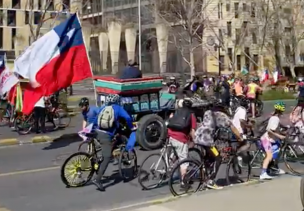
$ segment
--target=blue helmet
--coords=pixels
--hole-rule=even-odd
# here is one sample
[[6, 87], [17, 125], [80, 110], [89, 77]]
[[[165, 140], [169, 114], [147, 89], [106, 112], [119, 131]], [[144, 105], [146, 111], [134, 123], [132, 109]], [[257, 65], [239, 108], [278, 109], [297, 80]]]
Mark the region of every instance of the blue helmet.
[[120, 96], [117, 94], [111, 94], [107, 95], [105, 100], [105, 104], [119, 104], [120, 100]]

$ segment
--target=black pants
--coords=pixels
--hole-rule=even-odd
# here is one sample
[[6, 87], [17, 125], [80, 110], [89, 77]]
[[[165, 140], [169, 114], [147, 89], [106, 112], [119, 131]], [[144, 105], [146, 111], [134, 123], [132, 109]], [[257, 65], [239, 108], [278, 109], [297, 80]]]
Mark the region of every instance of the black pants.
[[43, 132], [47, 131], [45, 129], [45, 121], [46, 109], [42, 107], [35, 107], [34, 110], [34, 117], [35, 123], [34, 121], [35, 131], [38, 132], [39, 132], [39, 121], [40, 123], [40, 128], [42, 132]]
[[111, 160], [112, 154], [112, 146], [113, 148], [112, 138], [107, 134], [100, 131], [97, 131], [98, 135], [97, 136], [98, 143], [101, 145], [95, 147], [102, 147], [102, 151], [99, 152], [98, 156], [99, 158], [102, 153], [103, 159], [103, 160], [99, 167], [99, 169], [97, 175], [95, 179], [99, 182], [102, 178]]

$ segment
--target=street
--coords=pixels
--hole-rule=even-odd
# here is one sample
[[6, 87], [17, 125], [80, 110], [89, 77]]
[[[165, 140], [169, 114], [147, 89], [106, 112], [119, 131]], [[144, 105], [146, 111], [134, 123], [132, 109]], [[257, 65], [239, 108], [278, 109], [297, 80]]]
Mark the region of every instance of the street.
[[[147, 201], [165, 197], [171, 194], [167, 186], [150, 191], [142, 191], [136, 179], [128, 183], [122, 183], [116, 173], [117, 166], [110, 165], [105, 176], [112, 176], [110, 181], [106, 182], [106, 192], [97, 192], [95, 186], [91, 185], [79, 188], [66, 188], [60, 178], [60, 166], [68, 156], [77, 151], [80, 138], [74, 135], [65, 136], [52, 143], [6, 147], [0, 148], [0, 211], [2, 206], [11, 211], [77, 211], [92, 210], [96, 209], [101, 210], [106, 210], [128, 205], [142, 203]], [[64, 130], [55, 132], [63, 134], [71, 134], [77, 132], [81, 124], [81, 116], [79, 115], [73, 118], [71, 126]], [[154, 152], [145, 152], [137, 148], [138, 158], [138, 164], [140, 165], [145, 157]], [[272, 104], [266, 102], [264, 110], [265, 116], [259, 119], [265, 118], [272, 110]], [[218, 175], [219, 182], [222, 183], [225, 176], [225, 167], [223, 164]], [[10, 132], [7, 128], [0, 128], [0, 134], [8, 137], [14, 132]], [[287, 107], [294, 104], [294, 102], [289, 102]], [[291, 112], [289, 107], [287, 113]]]

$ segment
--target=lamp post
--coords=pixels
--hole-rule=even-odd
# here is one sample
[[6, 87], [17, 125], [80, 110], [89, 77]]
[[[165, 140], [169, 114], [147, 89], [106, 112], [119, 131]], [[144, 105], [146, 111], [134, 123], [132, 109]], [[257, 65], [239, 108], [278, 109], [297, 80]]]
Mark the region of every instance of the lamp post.
[[138, 46], [139, 62], [139, 68], [141, 71], [142, 67], [142, 31], [141, 16], [141, 0], [138, 0], [138, 28], [139, 32], [138, 37]]

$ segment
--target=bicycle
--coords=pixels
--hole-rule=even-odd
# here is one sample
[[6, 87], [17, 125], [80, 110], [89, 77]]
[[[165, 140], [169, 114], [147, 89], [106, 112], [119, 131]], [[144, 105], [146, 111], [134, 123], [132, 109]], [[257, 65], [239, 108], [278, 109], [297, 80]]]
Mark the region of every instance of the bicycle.
[[[88, 139], [84, 141], [80, 144], [78, 148], [78, 152], [71, 155], [66, 159], [61, 168], [61, 179], [64, 184], [68, 187], [80, 187], [86, 185], [92, 178], [95, 172], [97, 173], [99, 166], [102, 162], [102, 156], [98, 157], [97, 153], [103, 150], [100, 146], [98, 149], [96, 145], [97, 141], [97, 132], [92, 132], [94, 133], [89, 132], [89, 133], [84, 134]], [[137, 156], [135, 150], [127, 151], [126, 148], [126, 143], [127, 139], [124, 135], [118, 134], [113, 137], [113, 146], [114, 150], [111, 152], [115, 156], [119, 156], [119, 173], [121, 178], [126, 182], [136, 177], [137, 171]], [[82, 144], [88, 144], [92, 148], [92, 153], [80, 151]], [[89, 172], [87, 176], [84, 180], [82, 176], [85, 172]], [[131, 170], [132, 175], [130, 177], [127, 173], [128, 170]], [[132, 161], [134, 161], [134, 167], [130, 168]], [[124, 165], [128, 168], [123, 169]], [[78, 180], [75, 183], [75, 179], [80, 179]]]
[[6, 106], [6, 108], [0, 108], [0, 126], [4, 126], [9, 125], [7, 126], [12, 127], [14, 124], [15, 114], [14, 110], [14, 106], [11, 106], [10, 110], [9, 107]]
[[[160, 151], [159, 153], [154, 153], [146, 157], [142, 163], [139, 169], [138, 176], [138, 181], [143, 190], [150, 190], [159, 187], [166, 182], [170, 175], [170, 173], [175, 163], [177, 162], [178, 158], [177, 152], [169, 141], [169, 138], [167, 138], [163, 147]], [[201, 152], [196, 148], [189, 148], [189, 157], [191, 157], [200, 161], [201, 161], [202, 157], [201, 156]], [[148, 181], [150, 176], [152, 176], [151, 179], [156, 179], [156, 183], [151, 185], [152, 186], [147, 186], [144, 182]], [[150, 170], [146, 170], [145, 171], [144, 166], [147, 162], [149, 167], [148, 169]], [[148, 164], [152, 162], [151, 166]], [[162, 162], [163, 166], [160, 166]]]

